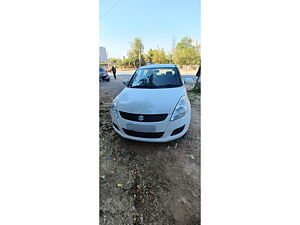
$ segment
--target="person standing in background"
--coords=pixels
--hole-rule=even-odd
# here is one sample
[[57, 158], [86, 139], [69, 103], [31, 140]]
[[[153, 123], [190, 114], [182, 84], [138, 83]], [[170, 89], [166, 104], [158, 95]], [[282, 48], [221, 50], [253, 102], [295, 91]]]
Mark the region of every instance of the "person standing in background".
[[116, 79], [116, 69], [113, 65], [112, 67], [112, 71], [114, 76], [114, 79]]

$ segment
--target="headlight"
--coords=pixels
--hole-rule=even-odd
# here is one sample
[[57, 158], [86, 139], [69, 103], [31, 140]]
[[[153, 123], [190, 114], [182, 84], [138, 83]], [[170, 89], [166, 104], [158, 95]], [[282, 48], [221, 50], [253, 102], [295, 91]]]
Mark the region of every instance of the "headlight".
[[182, 96], [178, 102], [176, 106], [170, 119], [170, 121], [173, 121], [182, 117], [185, 115], [186, 115], [188, 108], [187, 98], [186, 96]]
[[111, 109], [114, 116], [117, 117], [118, 117], [117, 108], [117, 101], [115, 101], [117, 100], [113, 101]]

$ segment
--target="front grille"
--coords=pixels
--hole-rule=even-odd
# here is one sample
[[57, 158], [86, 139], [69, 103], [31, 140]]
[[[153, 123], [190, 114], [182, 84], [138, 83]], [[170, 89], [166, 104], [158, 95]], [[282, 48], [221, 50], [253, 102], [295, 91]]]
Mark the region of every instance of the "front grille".
[[147, 138], [159, 138], [163, 136], [164, 132], [157, 132], [153, 133], [147, 132], [140, 132], [129, 130], [122, 128], [124, 132], [128, 135], [136, 137]]
[[113, 122], [113, 126], [118, 130], [119, 130], [118, 126], [114, 123]]
[[157, 122], [165, 120], [167, 118], [168, 114], [136, 114], [124, 112], [120, 111], [120, 113], [121, 117], [127, 120], [142, 122]]
[[176, 129], [172, 132], [171, 136], [178, 134], [182, 132], [185, 126], [183, 124], [183, 126]]

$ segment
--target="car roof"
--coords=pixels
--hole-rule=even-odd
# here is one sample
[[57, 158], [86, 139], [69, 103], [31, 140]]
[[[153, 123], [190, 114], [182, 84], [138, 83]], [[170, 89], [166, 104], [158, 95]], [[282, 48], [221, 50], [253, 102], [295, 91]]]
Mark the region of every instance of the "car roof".
[[150, 65], [139, 67], [142, 69], [146, 68], [144, 69], [157, 68], [176, 68], [176, 65], [172, 64], [152, 64]]

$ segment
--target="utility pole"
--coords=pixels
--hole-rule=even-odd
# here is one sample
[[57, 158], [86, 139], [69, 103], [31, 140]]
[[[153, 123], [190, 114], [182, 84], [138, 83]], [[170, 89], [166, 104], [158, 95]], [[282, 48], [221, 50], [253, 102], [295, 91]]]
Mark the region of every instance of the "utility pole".
[[175, 52], [176, 44], [176, 39], [175, 35], [173, 35], [172, 46], [171, 60], [172, 64], [173, 62]]
[[141, 67], [141, 42], [139, 42], [139, 67]]
[[174, 50], [175, 49], [176, 41], [175, 35], [173, 35], [172, 46], [172, 50]]

